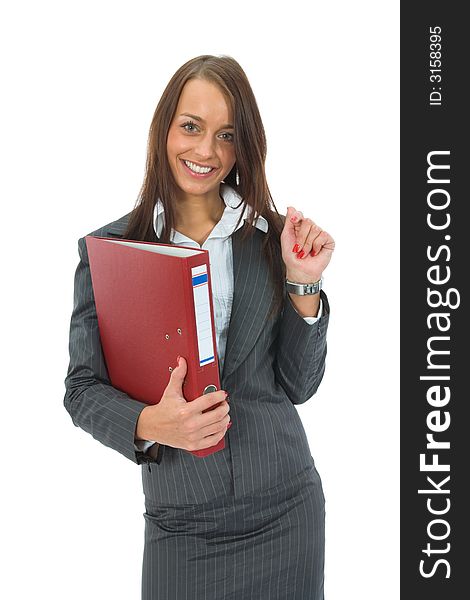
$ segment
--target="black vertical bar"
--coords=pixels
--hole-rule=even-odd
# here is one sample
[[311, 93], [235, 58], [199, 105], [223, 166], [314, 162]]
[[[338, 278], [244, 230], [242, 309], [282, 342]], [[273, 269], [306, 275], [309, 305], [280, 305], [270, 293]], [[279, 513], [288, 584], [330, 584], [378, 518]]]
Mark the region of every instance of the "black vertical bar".
[[470, 206], [470, 197], [466, 181], [470, 168], [469, 138], [470, 108], [465, 96], [468, 88], [470, 26], [463, 14], [465, 2], [401, 2], [401, 353], [401, 599], [451, 600], [468, 596], [470, 572], [469, 531], [470, 445], [469, 392], [465, 377], [470, 374], [470, 333], [468, 308], [470, 268], [470, 221], [466, 215]]

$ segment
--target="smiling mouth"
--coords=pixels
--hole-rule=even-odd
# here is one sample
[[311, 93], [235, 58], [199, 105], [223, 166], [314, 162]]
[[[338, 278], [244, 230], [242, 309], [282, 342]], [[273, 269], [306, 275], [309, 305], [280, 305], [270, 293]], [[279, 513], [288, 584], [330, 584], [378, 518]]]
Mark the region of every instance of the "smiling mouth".
[[217, 169], [215, 167], [199, 165], [199, 164], [183, 159], [182, 160], [182, 161], [187, 168], [192, 172], [199, 175], [206, 175]]

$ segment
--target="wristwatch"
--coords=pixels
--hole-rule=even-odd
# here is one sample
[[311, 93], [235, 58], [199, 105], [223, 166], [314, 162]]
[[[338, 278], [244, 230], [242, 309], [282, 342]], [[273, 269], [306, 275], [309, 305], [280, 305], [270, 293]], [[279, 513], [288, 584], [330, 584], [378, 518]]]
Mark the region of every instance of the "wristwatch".
[[303, 283], [293, 282], [286, 279], [286, 288], [288, 292], [298, 295], [313, 295], [319, 293], [322, 288], [322, 279], [319, 280], [313, 283]]

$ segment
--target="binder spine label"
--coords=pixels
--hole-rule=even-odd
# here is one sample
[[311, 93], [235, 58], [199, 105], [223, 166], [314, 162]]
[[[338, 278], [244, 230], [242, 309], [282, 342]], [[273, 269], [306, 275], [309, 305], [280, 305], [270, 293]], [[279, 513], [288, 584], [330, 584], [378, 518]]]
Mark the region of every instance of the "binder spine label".
[[191, 269], [192, 283], [195, 311], [197, 336], [199, 356], [199, 365], [202, 366], [215, 362], [214, 346], [212, 332], [212, 327], [210, 306], [208, 280], [207, 265], [200, 265]]

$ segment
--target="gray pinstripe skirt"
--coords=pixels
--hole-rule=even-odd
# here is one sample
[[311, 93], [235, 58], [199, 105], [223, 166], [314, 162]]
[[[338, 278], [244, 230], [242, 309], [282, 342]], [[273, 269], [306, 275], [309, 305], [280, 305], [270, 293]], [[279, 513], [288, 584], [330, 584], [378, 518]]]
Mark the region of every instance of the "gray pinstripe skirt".
[[313, 465], [282, 484], [264, 491], [261, 495], [246, 495], [241, 498], [223, 497], [200, 505], [158, 506], [145, 505], [145, 539], [142, 576], [142, 600], [323, 600], [324, 538], [324, 499], [320, 477]]

